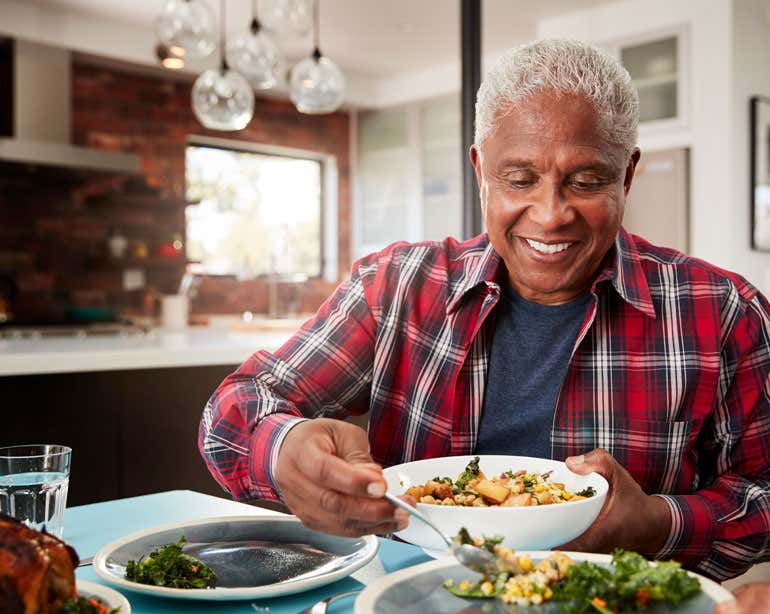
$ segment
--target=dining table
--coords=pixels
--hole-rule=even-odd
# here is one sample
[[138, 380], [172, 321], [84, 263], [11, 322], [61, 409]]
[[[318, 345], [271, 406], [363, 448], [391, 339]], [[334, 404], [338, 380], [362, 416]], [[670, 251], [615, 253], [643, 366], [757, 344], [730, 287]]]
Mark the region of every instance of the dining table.
[[[67, 508], [64, 517], [64, 539], [75, 548], [81, 559], [92, 557], [104, 546], [131, 533], [159, 525], [208, 518], [251, 515], [258, 516], [274, 515], [281, 513], [256, 506], [187, 490], [176, 490]], [[196, 601], [157, 597], [120, 590], [130, 603], [132, 614], [150, 614], [207, 612], [214, 614], [295, 614], [325, 598], [342, 592], [360, 589], [389, 573], [430, 560], [423, 550], [413, 545], [380, 537], [377, 556], [348, 577], [301, 593], [258, 600], [238, 601]], [[95, 572], [91, 565], [83, 565], [76, 569], [76, 579], [106, 584]], [[354, 598], [331, 603], [329, 613], [353, 612]]]

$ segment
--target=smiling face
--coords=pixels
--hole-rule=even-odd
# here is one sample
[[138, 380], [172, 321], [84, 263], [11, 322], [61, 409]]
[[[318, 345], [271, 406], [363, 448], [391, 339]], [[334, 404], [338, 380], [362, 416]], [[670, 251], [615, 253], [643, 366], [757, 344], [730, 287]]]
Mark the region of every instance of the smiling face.
[[482, 208], [491, 244], [506, 264], [511, 285], [525, 299], [544, 304], [560, 304], [570, 301], [589, 289], [604, 256], [612, 245], [622, 221], [626, 198], [639, 156], [637, 149], [628, 160], [621, 148], [606, 141], [598, 128], [597, 115], [589, 102], [580, 97], [541, 93], [520, 104], [499, 119], [495, 131], [482, 142], [480, 153], [475, 145], [470, 153], [480, 187]]

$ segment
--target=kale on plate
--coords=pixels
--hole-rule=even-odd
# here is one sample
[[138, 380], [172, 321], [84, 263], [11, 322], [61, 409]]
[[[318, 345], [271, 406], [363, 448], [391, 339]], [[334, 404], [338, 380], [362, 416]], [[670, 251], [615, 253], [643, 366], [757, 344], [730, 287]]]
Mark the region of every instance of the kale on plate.
[[213, 570], [202, 562], [195, 558], [182, 552], [186, 539], [182, 536], [176, 543], [167, 545], [151, 552], [147, 557], [143, 557], [136, 561], [127, 561], [125, 578], [138, 583], [175, 588], [204, 588], [213, 587], [216, 583], [217, 577]]

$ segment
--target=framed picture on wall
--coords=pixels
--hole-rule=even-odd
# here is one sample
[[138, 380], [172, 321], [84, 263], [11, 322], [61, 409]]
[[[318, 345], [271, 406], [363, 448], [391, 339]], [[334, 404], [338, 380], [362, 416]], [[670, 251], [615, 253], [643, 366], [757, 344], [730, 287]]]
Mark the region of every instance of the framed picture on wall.
[[760, 97], [753, 97], [750, 102], [751, 108], [750, 114], [751, 134], [751, 213], [752, 225], [751, 245], [754, 250], [770, 251], [770, 98]]

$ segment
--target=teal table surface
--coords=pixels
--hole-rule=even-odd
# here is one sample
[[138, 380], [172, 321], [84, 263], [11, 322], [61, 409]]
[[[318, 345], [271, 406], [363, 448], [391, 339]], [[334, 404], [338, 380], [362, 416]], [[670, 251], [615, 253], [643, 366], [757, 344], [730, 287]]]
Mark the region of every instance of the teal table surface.
[[[74, 546], [81, 558], [91, 557], [103, 546], [130, 533], [158, 525], [204, 518], [237, 515], [266, 515], [274, 512], [230, 500], [189, 491], [171, 491], [149, 495], [69, 508], [65, 511], [64, 526], [64, 539]], [[306, 592], [288, 596], [254, 601], [223, 602], [162, 599], [129, 592], [121, 591], [130, 602], [133, 614], [194, 613], [203, 612], [235, 614], [294, 614], [323, 598], [333, 594], [363, 587], [366, 583], [390, 572], [430, 560], [420, 548], [381, 538], [377, 558], [350, 577]], [[105, 584], [95, 573], [91, 565], [77, 569], [76, 576], [80, 579]], [[346, 599], [329, 608], [330, 614], [353, 611], [353, 599]]]

